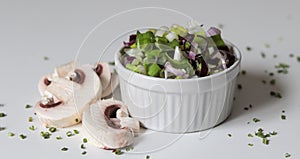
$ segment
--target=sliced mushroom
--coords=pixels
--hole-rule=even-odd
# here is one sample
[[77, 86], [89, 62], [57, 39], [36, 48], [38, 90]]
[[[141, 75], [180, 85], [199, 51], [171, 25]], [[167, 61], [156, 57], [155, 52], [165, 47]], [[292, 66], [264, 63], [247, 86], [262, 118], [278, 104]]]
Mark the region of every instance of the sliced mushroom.
[[121, 148], [132, 144], [134, 140], [134, 133], [139, 131], [140, 126], [138, 121], [134, 119], [129, 117], [127, 108], [122, 102], [111, 99], [99, 101], [96, 103], [92, 104], [89, 108], [84, 111], [82, 121], [83, 129], [86, 134], [85, 136], [93, 143], [98, 147], [106, 149], [112, 149]]
[[38, 89], [41, 96], [43, 96], [46, 89], [51, 83], [52, 79], [52, 77], [49, 73], [48, 75], [44, 76], [39, 80], [38, 85]]
[[81, 121], [81, 117], [84, 109], [90, 105], [92, 101], [102, 94], [102, 87], [99, 78], [90, 65], [84, 65], [76, 68], [74, 72], [72, 73], [69, 72], [67, 76], [75, 73], [76, 77], [70, 78], [62, 78], [58, 77], [53, 79], [50, 85], [47, 86], [44, 92], [44, 96], [42, 100], [35, 105], [35, 111], [38, 116], [43, 123], [47, 126], [63, 127], [67, 127], [75, 124]]
[[108, 85], [104, 90], [103, 88], [102, 95], [103, 98], [109, 96], [117, 87], [119, 83], [118, 76], [116, 73], [112, 73], [111, 77], [110, 82]]
[[55, 68], [54, 71], [53, 76], [56, 77], [66, 77], [69, 73], [70, 72], [74, 70], [75, 68], [75, 61], [71, 61], [71, 62], [61, 65]]
[[97, 63], [97, 67], [96, 65], [95, 71], [99, 77], [101, 81], [103, 88], [104, 89], [106, 89], [109, 85], [111, 78], [111, 74], [110, 67], [108, 63]]

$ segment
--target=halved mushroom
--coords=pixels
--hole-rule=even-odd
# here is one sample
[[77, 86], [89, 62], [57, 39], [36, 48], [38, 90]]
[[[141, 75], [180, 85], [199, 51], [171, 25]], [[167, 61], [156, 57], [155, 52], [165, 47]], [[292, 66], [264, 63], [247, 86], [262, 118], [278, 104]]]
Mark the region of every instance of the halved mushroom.
[[82, 123], [83, 129], [87, 138], [98, 147], [106, 149], [113, 149], [125, 147], [132, 144], [134, 140], [134, 133], [139, 131], [140, 126], [138, 121], [130, 117], [129, 117], [127, 108], [122, 102], [111, 99], [99, 101], [96, 103], [92, 104], [89, 108], [84, 111], [83, 116]]
[[73, 73], [68, 73], [69, 78], [61, 78], [59, 77], [52, 79], [51, 84], [46, 87], [42, 100], [37, 103], [35, 107], [35, 111], [40, 119], [46, 126], [65, 127], [73, 125], [81, 121], [82, 114], [84, 109], [91, 104], [92, 101], [102, 94], [102, 86], [98, 77], [90, 65], [84, 65], [76, 68]]

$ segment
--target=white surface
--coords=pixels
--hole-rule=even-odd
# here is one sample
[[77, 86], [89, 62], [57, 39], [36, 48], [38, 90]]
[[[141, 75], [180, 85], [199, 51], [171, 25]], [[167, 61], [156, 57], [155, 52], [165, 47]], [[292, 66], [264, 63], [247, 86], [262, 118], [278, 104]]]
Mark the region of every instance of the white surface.
[[[290, 153], [293, 158], [300, 158], [299, 140], [300, 126], [299, 118], [300, 106], [299, 108], [300, 78], [299, 69], [300, 63], [294, 58], [289, 57], [290, 52], [300, 56], [299, 45], [300, 12], [297, 1], [224, 1], [177, 1], [154, 1], [137, 0], [130, 2], [122, 1], [96, 2], [76, 1], [50, 1], [46, 2], [38, 1], [0, 1], [0, 17], [1, 21], [0, 30], [0, 74], [0, 103], [4, 103], [5, 107], [0, 107], [0, 112], [6, 112], [8, 116], [0, 119], [0, 126], [5, 126], [6, 130], [0, 132], [0, 152], [2, 158], [82, 158], [80, 147], [82, 137], [78, 135], [67, 139], [64, 134], [65, 130], [59, 130], [58, 134], [64, 137], [58, 142], [53, 134], [50, 140], [43, 140], [38, 133], [43, 129], [35, 117], [34, 125], [39, 128], [33, 133], [27, 128], [32, 125], [27, 121], [29, 116], [33, 116], [33, 109], [24, 109], [26, 103], [33, 104], [39, 99], [37, 87], [37, 82], [42, 75], [52, 72], [53, 67], [74, 59], [81, 43], [90, 30], [103, 20], [119, 12], [136, 7], [147, 6], [160, 6], [178, 10], [189, 15], [206, 26], [224, 24], [223, 36], [238, 46], [243, 52], [242, 66], [247, 72], [247, 76], [241, 76], [238, 83], [243, 83], [243, 89], [236, 92], [237, 93], [232, 114], [224, 123], [211, 130], [198, 133], [187, 134], [182, 136], [147, 131], [137, 139], [134, 151], [117, 157], [109, 151], [100, 150], [88, 143], [86, 158], [144, 158], [148, 154], [153, 158], [250, 158], [283, 158], [286, 152]], [[290, 64], [289, 74], [283, 75], [275, 73], [276, 86], [264, 85], [260, 81], [272, 79], [263, 70], [275, 72], [274, 65], [281, 62]], [[277, 131], [278, 135], [271, 138], [270, 145], [262, 145], [260, 139], [246, 137], [249, 132], [253, 133], [260, 127], [267, 131]], [[88, 47], [89, 51], [79, 54], [88, 61], [93, 62], [99, 57], [99, 48]], [[29, 137], [25, 140], [20, 140], [18, 136], [10, 138], [6, 135], [9, 130], [17, 134], [24, 133]], [[268, 93], [272, 90], [281, 91], [283, 99], [272, 98]], [[121, 26], [111, 25], [106, 35], [115, 38], [114, 30]], [[282, 109], [286, 110], [287, 120], [282, 121], [280, 117]], [[261, 119], [262, 122], [246, 124], [255, 117]], [[252, 109], [247, 111], [242, 109], [250, 104], [254, 105]], [[63, 152], [59, 150], [64, 146], [69, 147], [69, 152]], [[261, 50], [265, 52], [267, 56], [264, 60], [260, 55]], [[250, 46], [254, 49], [249, 52], [245, 50], [245, 46]], [[123, 28], [129, 27], [125, 18]], [[50, 57], [48, 61], [43, 60], [44, 55]], [[264, 43], [270, 44], [270, 48], [265, 48]], [[158, 149], [154, 152], [144, 152], [152, 149]], [[246, 146], [249, 143], [254, 143], [253, 147]], [[98, 45], [106, 45], [105, 40]], [[272, 58], [273, 54], [277, 54], [278, 58]], [[232, 134], [231, 138], [227, 137], [228, 132]], [[143, 22], [152, 21], [147, 18]], [[139, 154], [132, 154], [139, 151]]]

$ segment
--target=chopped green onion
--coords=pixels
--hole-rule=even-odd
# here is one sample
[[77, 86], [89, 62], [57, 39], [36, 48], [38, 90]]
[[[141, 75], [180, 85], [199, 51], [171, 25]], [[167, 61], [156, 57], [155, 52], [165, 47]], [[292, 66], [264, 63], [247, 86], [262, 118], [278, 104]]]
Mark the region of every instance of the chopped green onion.
[[290, 66], [286, 64], [282, 63], [280, 63], [274, 67], [279, 70], [276, 71], [279, 73], [287, 74], [288, 72], [288, 70], [287, 70]]
[[114, 153], [117, 155], [122, 155], [124, 152], [120, 149], [117, 149], [113, 150], [113, 154]]
[[267, 55], [263, 52], [261, 52], [262, 59], [263, 58], [267, 57], [265, 56]]
[[47, 132], [41, 131], [40, 134], [44, 139], [49, 139], [51, 135], [49, 132]]
[[275, 85], [276, 82], [275, 79], [271, 79], [273, 80], [270, 80], [270, 84], [273, 85]]
[[230, 134], [227, 135], [230, 137], [232, 137], [232, 135]]
[[75, 122], [78, 123], [79, 121], [78, 117], [77, 119], [76, 117]]
[[26, 135], [22, 134], [21, 134], [18, 136], [22, 139], [26, 139], [28, 137]]
[[269, 140], [267, 138], [263, 138], [262, 142], [264, 143], [262, 144], [268, 145], [269, 144]]
[[67, 147], [63, 147], [62, 149], [61, 147], [61, 151], [68, 151], [68, 148]]
[[63, 138], [61, 136], [57, 136], [56, 138], [57, 140], [61, 140]]
[[0, 127], [0, 131], [2, 131], [6, 129], [5, 127]]
[[148, 155], [146, 155], [146, 159], [150, 159], [150, 156]]
[[71, 131], [67, 131], [69, 132], [66, 132], [67, 137], [70, 137], [74, 135]]
[[274, 131], [269, 133], [269, 134], [273, 136], [277, 135], [278, 133]]
[[76, 130], [73, 130], [75, 134], [79, 134], [79, 131], [75, 129]]
[[251, 47], [247, 46], [246, 49], [247, 51], [251, 51], [253, 49]]
[[256, 118], [253, 118], [253, 122], [258, 123], [256, 122], [260, 122], [260, 119]]
[[246, 75], [246, 71], [244, 70], [242, 70], [241, 73], [242, 75]]
[[297, 59], [298, 62], [300, 62], [300, 56], [298, 56]]
[[8, 132], [8, 136], [11, 137], [15, 136], [15, 134], [11, 132]]
[[291, 154], [287, 153], [285, 153], [285, 158], [287, 158], [291, 157]]
[[249, 110], [249, 108], [248, 107], [244, 107], [244, 110]]
[[251, 109], [253, 107], [251, 103], [249, 106]]
[[33, 117], [29, 117], [28, 120], [29, 122], [33, 122]]
[[242, 89], [242, 85], [240, 84], [238, 84], [237, 87], [240, 91]]
[[286, 115], [281, 115], [281, 119], [283, 120], [286, 120]]
[[248, 137], [252, 137], [254, 136], [250, 133], [249, 132]]
[[290, 55], [289, 53], [289, 57], [293, 58], [294, 56], [295, 55], [291, 53]]
[[271, 72], [270, 71], [269, 76], [274, 76], [274, 74], [275, 73]]
[[44, 57], [43, 59], [46, 61], [49, 60], [49, 57], [45, 56]]
[[83, 151], [82, 154], [82, 155], [86, 155], [87, 153], [87, 151]]
[[28, 104], [24, 107], [27, 109], [32, 108], [32, 106]]
[[248, 146], [252, 146], [251, 147], [255, 145], [251, 143], [248, 143]]
[[271, 90], [270, 95], [277, 98], [282, 98], [281, 94], [279, 92], [272, 91]]
[[0, 117], [6, 117], [7, 115], [8, 114], [2, 113], [0, 113]]
[[50, 126], [49, 131], [52, 133], [56, 132], [57, 129], [55, 127], [51, 127]]
[[133, 150], [133, 147], [132, 146], [128, 146], [124, 149], [127, 151]]
[[111, 61], [112, 62], [108, 62], [108, 64], [114, 66], [115, 64], [115, 62]]
[[285, 113], [285, 110], [282, 110], [282, 113]]
[[87, 143], [88, 142], [87, 138], [83, 138], [83, 143]]
[[81, 144], [81, 149], [85, 149], [87, 148], [83, 145], [85, 144]]
[[33, 125], [28, 128], [32, 131], [33, 131], [37, 128], [33, 127], [35, 126]]

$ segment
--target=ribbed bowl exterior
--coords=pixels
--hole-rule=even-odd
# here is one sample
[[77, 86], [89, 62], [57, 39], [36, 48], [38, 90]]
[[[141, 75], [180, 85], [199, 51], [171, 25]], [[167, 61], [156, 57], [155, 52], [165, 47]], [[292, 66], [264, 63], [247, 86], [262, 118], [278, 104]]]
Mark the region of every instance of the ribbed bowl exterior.
[[181, 80], [156, 78], [143, 75], [127, 70], [119, 61], [119, 55], [116, 59], [116, 69], [119, 75], [120, 85], [122, 100], [128, 107], [131, 116], [138, 119], [145, 127], [153, 130], [174, 133], [182, 133], [200, 131], [213, 127], [219, 124], [227, 118], [231, 112], [233, 99], [236, 86], [236, 79], [240, 69], [240, 53], [235, 47], [235, 52], [238, 60], [233, 66], [219, 73], [206, 77], [195, 79], [183, 79]]

